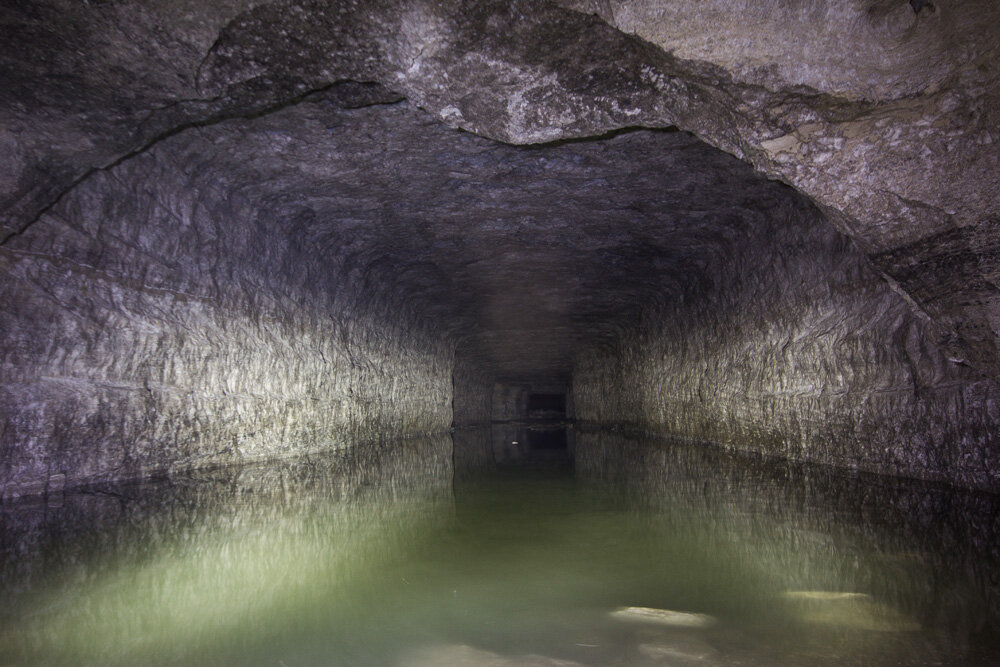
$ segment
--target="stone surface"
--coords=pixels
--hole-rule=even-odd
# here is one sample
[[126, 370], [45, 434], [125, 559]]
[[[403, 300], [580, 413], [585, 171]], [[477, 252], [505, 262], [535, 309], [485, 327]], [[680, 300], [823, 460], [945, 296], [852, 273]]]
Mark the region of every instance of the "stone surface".
[[364, 262], [351, 270], [308, 235], [309, 220], [298, 206], [291, 218], [281, 219], [265, 206], [257, 173], [215, 157], [212, 140], [195, 139], [194, 143], [170, 142], [80, 186], [36, 224], [0, 249], [3, 358], [0, 367], [0, 464], [7, 495], [30, 492], [35, 479], [64, 474], [69, 485], [96, 478], [127, 477], [172, 468], [216, 464], [340, 446], [357, 440], [446, 430], [451, 424], [452, 349], [403, 308], [395, 307], [399, 297], [372, 283]]
[[889, 473], [948, 480], [992, 490], [1000, 489], [1000, 469], [995, 424], [1000, 420], [998, 387], [934, 343], [934, 325], [918, 315], [847, 241], [820, 223], [815, 211], [770, 209], [755, 228], [745, 225], [730, 243], [716, 242], [711, 281], [703, 290], [647, 310], [643, 323], [623, 336], [615, 348], [579, 355], [572, 379], [576, 416], [585, 421], [609, 423], [779, 456]]
[[453, 422], [455, 426], [471, 426], [489, 423], [493, 418], [492, 402], [493, 388], [493, 381], [492, 376], [482, 369], [472, 366], [458, 358], [453, 374]]
[[[995, 381], [1000, 375], [999, 251], [1000, 6], [987, 0], [937, 1], [917, 8], [903, 0], [752, 2], [350, 0], [72, 2], [41, 0], [0, 7], [5, 37], [0, 53], [0, 191], [2, 480], [43, 489], [49, 476], [127, 475], [165, 465], [195, 465], [332, 444], [338, 437], [420, 432], [493, 417], [487, 386], [567, 382], [576, 368], [580, 416], [791, 456], [997, 488]], [[761, 177], [760, 173], [791, 185], [818, 206]], [[640, 127], [684, 132], [620, 131]]]
[[790, 591], [784, 596], [790, 607], [804, 622], [843, 628], [857, 629], [875, 632], [915, 632], [920, 630], [920, 623], [886, 604], [875, 601], [869, 595], [853, 593], [840, 593], [824, 591]]
[[892, 279], [936, 320], [953, 351], [993, 377], [1000, 371], [995, 342], [1000, 309], [995, 291], [998, 151], [998, 5], [987, 0], [932, 3], [916, 12], [903, 0], [872, 0], [835, 6], [820, 0], [798, 3], [708, 3], [566, 0], [567, 9], [543, 2], [319, 2], [312, 0], [194, 4], [185, 1], [87, 4], [51, 1], [8, 7], [3, 18], [11, 36], [4, 56], [7, 168], [2, 187], [7, 229], [16, 234], [78, 179], [183, 127], [271, 109], [341, 79], [374, 80], [400, 92], [451, 125], [505, 141], [526, 143], [597, 134], [628, 126], [678, 126], [794, 185], [822, 205], [838, 228], [854, 236]]

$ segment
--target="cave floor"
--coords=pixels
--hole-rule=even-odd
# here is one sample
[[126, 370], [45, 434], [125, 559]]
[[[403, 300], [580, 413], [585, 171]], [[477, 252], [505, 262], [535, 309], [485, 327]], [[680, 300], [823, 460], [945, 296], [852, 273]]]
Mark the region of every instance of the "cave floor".
[[87, 487], [42, 500], [6, 505], [0, 514], [0, 664], [483, 665], [607, 665], [998, 664], [1000, 617], [997, 497], [937, 485], [729, 455], [718, 450], [575, 428], [566, 432], [508, 424], [428, 438], [379, 443], [272, 464], [202, 471], [136, 483]]

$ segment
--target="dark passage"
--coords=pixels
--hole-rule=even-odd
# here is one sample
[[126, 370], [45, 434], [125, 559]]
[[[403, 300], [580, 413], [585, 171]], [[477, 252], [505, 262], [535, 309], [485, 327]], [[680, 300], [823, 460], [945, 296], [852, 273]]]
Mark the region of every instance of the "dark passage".
[[566, 416], [566, 399], [565, 394], [537, 394], [533, 393], [528, 395], [527, 414], [529, 419], [564, 419]]

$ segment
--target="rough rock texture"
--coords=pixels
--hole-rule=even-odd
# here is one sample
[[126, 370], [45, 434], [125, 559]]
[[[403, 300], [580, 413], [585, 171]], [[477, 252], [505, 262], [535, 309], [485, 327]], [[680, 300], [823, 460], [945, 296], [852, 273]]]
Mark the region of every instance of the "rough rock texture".
[[475, 367], [456, 359], [453, 380], [452, 394], [453, 400], [453, 424], [457, 427], [479, 425], [489, 423], [493, 418], [492, 408], [493, 380], [492, 376]]
[[[494, 385], [492, 395], [492, 413], [494, 421], [522, 420], [534, 418], [529, 409], [529, 402], [531, 394], [559, 394], [566, 395], [569, 388], [566, 383], [555, 382], [541, 383], [536, 381], [532, 383], [518, 383], [502, 382]], [[572, 416], [571, 394], [568, 406], [566, 416]]]
[[526, 411], [528, 394], [530, 387], [520, 384], [498, 383], [493, 387], [492, 400], [492, 414], [495, 420], [502, 421], [525, 419], [527, 416]]
[[369, 265], [343, 266], [350, 258], [325, 252], [302, 215], [283, 218], [261, 200], [268, 195], [255, 174], [228, 163], [199, 135], [190, 142], [174, 141], [87, 181], [27, 231], [0, 249], [4, 316], [0, 321], [0, 474], [9, 494], [43, 490], [49, 476], [65, 476], [69, 485], [93, 478], [126, 477], [171, 467], [223, 463], [337, 446], [353, 440], [445, 430], [451, 423], [452, 351], [372, 279]]
[[789, 3], [777, 0], [729, 2], [725, 0], [701, 2], [630, 0], [615, 2], [567, 0], [561, 4], [597, 13], [622, 30], [640, 37], [684, 60], [685, 64], [717, 67], [718, 89], [730, 97], [733, 147], [726, 146], [712, 120], [677, 121], [678, 125], [750, 161], [759, 169], [796, 187], [822, 206], [836, 227], [855, 238], [880, 269], [938, 323], [938, 337], [967, 362], [996, 377], [1000, 362], [996, 343], [1000, 325], [1000, 303], [997, 292], [1000, 152], [995, 144], [1000, 140], [1000, 4], [986, 0], [913, 3], [891, 0], [832, 3], [820, 0]]
[[705, 269], [713, 283], [647, 310], [642, 323], [622, 337], [614, 349], [579, 355], [572, 379], [577, 417], [582, 420], [623, 426], [784, 457], [897, 474], [951, 480], [993, 490], [1000, 489], [1000, 457], [995, 426], [1000, 420], [1000, 392], [995, 382], [979, 379], [974, 371], [933, 344], [930, 323], [919, 317], [874, 271], [848, 240], [831, 230], [809, 206], [790, 203], [770, 209], [751, 225], [717, 230], [712, 245], [716, 254]]
[[6, 153], [13, 156], [3, 178], [4, 226], [15, 234], [88, 170], [105, 165], [187, 124], [211, 122], [227, 115], [260, 112], [342, 79], [375, 80], [404, 94], [451, 125], [507, 141], [525, 143], [596, 134], [624, 126], [678, 126], [792, 184], [822, 204], [836, 226], [856, 238], [884, 271], [939, 324], [938, 336], [973, 365], [997, 376], [996, 224], [1000, 213], [996, 185], [1000, 154], [995, 147], [1000, 101], [1000, 6], [988, 0], [930, 2], [918, 11], [902, 0], [782, 3], [565, 1], [570, 10], [542, 2], [321, 1], [76, 3], [51, 0], [5, 8], [3, 20], [10, 36], [4, 53]]
[[[169, 461], [227, 460], [229, 451], [272, 452], [295, 440], [309, 447], [340, 433], [369, 435], [434, 429], [451, 422], [452, 388], [473, 385], [476, 396], [455, 403], [467, 422], [484, 419], [488, 384], [567, 382], [575, 365], [587, 375], [576, 384], [594, 397], [600, 380], [623, 413], [588, 406], [584, 413], [731, 443], [743, 432], [759, 447], [767, 414], [769, 451], [993, 486], [993, 381], [1000, 377], [999, 231], [1000, 6], [989, 0], [802, 2], [519, 0], [267, 0], [88, 2], [40, 0], [2, 3], [0, 61], [0, 233], [5, 281], [0, 325], [4, 477], [42, 480], [68, 461], [83, 474], [124, 474]], [[694, 385], [713, 388], [719, 400], [668, 419], [661, 411], [687, 402]], [[816, 452], [820, 417], [847, 440], [827, 454]], [[713, 146], [809, 196], [821, 216], [781, 189]], [[195, 409], [160, 387], [226, 397]], [[670, 401], [636, 397], [639, 387], [677, 386]], [[270, 399], [237, 410], [238, 397], [264, 385]], [[815, 322], [838, 307], [847, 323], [828, 330]], [[630, 360], [653, 353], [677, 355], [639, 370]], [[759, 362], [730, 357], [693, 359], [697, 354], [765, 354]], [[728, 414], [712, 428], [690, 425], [721, 413]], [[754, 380], [740, 379], [740, 365], [758, 369]], [[636, 126], [684, 132], [618, 132]], [[721, 330], [691, 333], [718, 320]]]

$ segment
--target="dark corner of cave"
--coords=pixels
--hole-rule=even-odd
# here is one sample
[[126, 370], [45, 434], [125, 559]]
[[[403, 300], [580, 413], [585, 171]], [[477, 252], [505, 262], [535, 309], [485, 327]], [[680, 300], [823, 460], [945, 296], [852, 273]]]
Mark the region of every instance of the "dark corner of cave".
[[990, 0], [764, 0], [734, 4], [725, 0], [217, 0], [8, 0], [0, 3], [0, 664], [463, 665], [1000, 665], [1000, 233], [1000, 4]]

